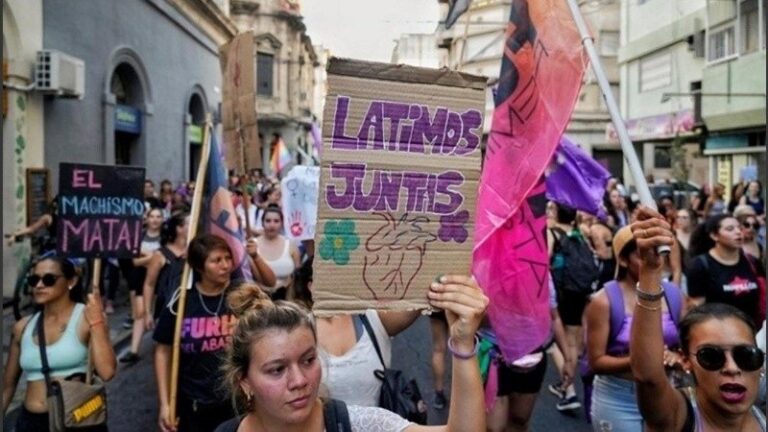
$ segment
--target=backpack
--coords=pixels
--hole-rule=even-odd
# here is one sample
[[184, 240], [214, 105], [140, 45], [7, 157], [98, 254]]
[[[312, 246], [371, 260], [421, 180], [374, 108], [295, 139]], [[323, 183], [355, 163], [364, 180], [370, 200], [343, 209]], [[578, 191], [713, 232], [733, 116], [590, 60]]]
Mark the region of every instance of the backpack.
[[415, 379], [407, 379], [402, 371], [386, 367], [377, 339], [369, 321], [364, 313], [359, 316], [373, 344], [382, 365], [382, 370], [374, 370], [374, 375], [383, 382], [379, 399], [379, 407], [389, 410], [412, 422], [423, 425], [427, 425], [427, 408]]
[[560, 291], [565, 290], [585, 294], [590, 294], [595, 290], [600, 273], [600, 269], [595, 261], [594, 254], [580, 232], [576, 230], [566, 234], [562, 229], [556, 228], [551, 230], [555, 243], [550, 264], [556, 289]]
[[[334, 399], [326, 399], [324, 403], [323, 411], [325, 432], [352, 432], [351, 424], [346, 404], [342, 401]], [[244, 417], [240, 416], [229, 420], [216, 427], [215, 432], [236, 432]]]

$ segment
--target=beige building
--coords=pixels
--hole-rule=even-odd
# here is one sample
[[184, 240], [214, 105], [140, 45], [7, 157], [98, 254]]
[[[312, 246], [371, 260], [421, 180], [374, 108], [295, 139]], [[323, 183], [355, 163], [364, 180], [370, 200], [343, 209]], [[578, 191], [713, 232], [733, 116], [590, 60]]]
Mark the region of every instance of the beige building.
[[312, 140], [307, 136], [312, 124], [317, 121], [318, 115], [314, 99], [316, 90], [315, 85], [316, 75], [315, 70], [319, 65], [318, 58], [300, 14], [299, 1], [279, 0], [230, 0], [230, 16], [240, 31], [253, 31], [255, 46], [255, 63], [258, 123], [265, 173], [270, 171], [269, 163], [272, 147], [277, 136], [281, 137], [292, 153], [296, 163], [304, 163], [312, 153]]
[[[460, 71], [489, 77], [489, 86], [493, 86], [498, 78], [503, 52], [504, 40], [511, 4], [508, 0], [475, 0], [468, 11], [464, 13], [449, 31], [441, 24], [435, 34], [438, 47], [442, 49], [440, 64]], [[588, 70], [585, 74], [583, 87], [566, 133], [604, 165], [615, 175], [621, 175], [623, 159], [618, 144], [609, 141], [605, 133], [606, 125], [610, 120], [602, 95], [592, 72]], [[618, 98], [619, 78], [617, 59], [619, 44], [619, 16], [620, 6], [618, 0], [604, 0], [600, 2], [590, 1], [581, 1], [580, 6], [583, 16], [592, 30], [596, 46], [615, 96]], [[490, 130], [490, 123], [494, 106], [489, 92], [486, 105], [485, 133]], [[446, 0], [437, 0], [441, 5], [441, 19], [447, 15], [448, 5]]]
[[440, 67], [440, 57], [439, 50], [436, 44], [434, 33], [427, 34], [411, 33], [406, 34], [401, 34], [399, 38], [395, 40], [395, 46], [392, 53], [391, 63], [400, 64], [406, 64], [414, 66], [434, 68]]

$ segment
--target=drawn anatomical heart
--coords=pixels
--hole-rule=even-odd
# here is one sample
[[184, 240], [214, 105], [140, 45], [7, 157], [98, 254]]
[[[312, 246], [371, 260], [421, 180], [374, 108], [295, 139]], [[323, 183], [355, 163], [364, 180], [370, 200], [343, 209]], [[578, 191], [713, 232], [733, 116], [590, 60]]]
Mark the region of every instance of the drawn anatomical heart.
[[366, 252], [364, 259], [363, 280], [375, 299], [380, 300], [403, 299], [423, 264], [423, 257], [426, 251], [427, 243], [435, 241], [437, 237], [425, 230], [419, 225], [430, 221], [425, 217], [417, 217], [409, 220], [407, 212], [397, 222], [390, 213], [376, 213], [384, 219], [384, 224], [365, 242]]

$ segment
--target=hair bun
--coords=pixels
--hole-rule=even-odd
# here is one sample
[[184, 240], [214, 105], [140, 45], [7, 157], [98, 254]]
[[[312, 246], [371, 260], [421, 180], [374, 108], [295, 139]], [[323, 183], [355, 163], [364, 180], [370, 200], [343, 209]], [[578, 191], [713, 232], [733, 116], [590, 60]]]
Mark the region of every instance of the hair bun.
[[269, 296], [264, 292], [258, 284], [251, 282], [245, 282], [236, 286], [232, 292], [228, 295], [227, 300], [230, 309], [236, 316], [240, 317], [250, 311], [257, 310], [273, 306], [273, 303]]

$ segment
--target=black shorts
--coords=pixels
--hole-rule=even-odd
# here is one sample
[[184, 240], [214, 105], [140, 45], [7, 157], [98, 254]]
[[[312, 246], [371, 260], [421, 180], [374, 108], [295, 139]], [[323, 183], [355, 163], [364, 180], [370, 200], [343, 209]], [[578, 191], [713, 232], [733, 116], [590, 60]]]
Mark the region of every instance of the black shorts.
[[143, 285], [146, 275], [146, 268], [142, 266], [134, 266], [131, 259], [121, 259], [119, 262], [121, 271], [126, 280], [129, 290], [135, 293], [136, 296], [143, 296]]
[[497, 396], [507, 396], [512, 393], [531, 394], [539, 393], [543, 382], [547, 367], [547, 357], [546, 353], [542, 353], [542, 360], [537, 364], [529, 368], [520, 368], [508, 365], [501, 360], [498, 364], [498, 387]]
[[557, 290], [558, 312], [564, 325], [569, 326], [582, 326], [582, 316], [589, 300], [589, 296], [584, 294], [566, 290]]

